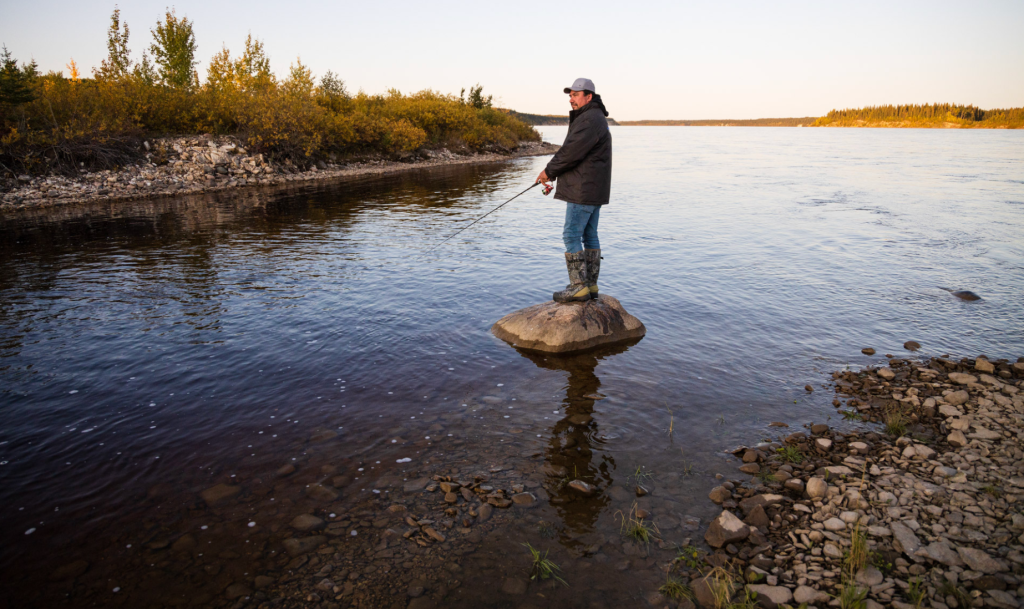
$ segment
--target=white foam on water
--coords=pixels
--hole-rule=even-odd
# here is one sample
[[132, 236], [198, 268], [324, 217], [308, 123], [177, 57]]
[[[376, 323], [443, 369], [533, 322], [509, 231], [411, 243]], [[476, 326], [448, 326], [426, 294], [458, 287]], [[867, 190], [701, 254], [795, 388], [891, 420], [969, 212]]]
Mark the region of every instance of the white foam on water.
[[94, 431], [95, 428], [87, 428], [89, 429], [82, 430], [81, 433], [87, 433], [93, 431]]
[[403, 458], [396, 460], [396, 463], [406, 463], [411, 462], [412, 459], [407, 457], [405, 458]]
[[79, 392], [78, 390], [71, 390], [67, 393], [71, 394], [75, 394]]
[[34, 533], [36, 530], [36, 528], [30, 528], [26, 530], [24, 534], [26, 535], [30, 535]]
[[250, 521], [247, 526], [251, 528], [256, 526], [256, 523], [251, 521]]
[[203, 525], [199, 528], [201, 528], [201, 530], [206, 530], [208, 529], [208, 525]]
[[502, 383], [500, 383], [496, 385], [498, 386], [496, 387], [501, 387], [505, 384]]
[[120, 587], [114, 587], [112, 590], [112, 592], [116, 593], [120, 591]]
[[354, 530], [352, 531], [351, 531], [350, 535], [354, 537], [357, 536], [357, 532], [358, 531]]

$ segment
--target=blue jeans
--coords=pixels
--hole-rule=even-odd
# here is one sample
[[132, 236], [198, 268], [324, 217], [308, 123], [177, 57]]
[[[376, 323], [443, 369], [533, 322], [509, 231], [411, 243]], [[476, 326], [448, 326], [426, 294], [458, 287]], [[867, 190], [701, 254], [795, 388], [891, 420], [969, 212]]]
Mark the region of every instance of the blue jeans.
[[597, 231], [601, 206], [597, 205], [586, 205], [571, 203], [567, 203], [565, 221], [563, 232], [563, 239], [567, 253], [576, 253], [585, 249], [600, 249]]

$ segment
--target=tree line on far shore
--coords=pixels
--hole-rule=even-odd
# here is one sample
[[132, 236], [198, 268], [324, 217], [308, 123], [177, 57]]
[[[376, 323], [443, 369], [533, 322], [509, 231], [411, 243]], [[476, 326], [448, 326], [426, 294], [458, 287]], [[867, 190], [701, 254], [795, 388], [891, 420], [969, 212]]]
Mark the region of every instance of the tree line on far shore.
[[947, 124], [963, 127], [994, 128], [1024, 128], [1024, 108], [1017, 108], [984, 110], [972, 105], [942, 104], [927, 104], [925, 105], [892, 105], [872, 106], [856, 109], [833, 110], [815, 121], [815, 126], [905, 126], [912, 127], [943, 126]]
[[0, 60], [0, 179], [19, 173], [76, 172], [82, 167], [107, 168], [127, 163], [140, 155], [144, 138], [167, 135], [230, 134], [239, 136], [255, 151], [304, 165], [324, 157], [404, 153], [419, 149], [447, 147], [458, 150], [510, 150], [521, 141], [539, 141], [539, 134], [529, 125], [493, 105], [479, 84], [458, 97], [428, 90], [406, 95], [394, 89], [383, 95], [349, 92], [343, 80], [330, 70], [318, 79], [298, 58], [283, 79], [272, 73], [263, 42], [250, 34], [240, 55], [235, 56], [225, 47], [213, 57], [201, 82], [195, 57], [198, 46], [191, 21], [170, 9], [151, 31], [153, 41], [136, 61], [129, 47], [129, 29], [115, 7], [107, 34], [108, 56], [86, 78], [72, 58], [66, 72], [40, 73], [34, 61], [19, 63], [4, 46]]

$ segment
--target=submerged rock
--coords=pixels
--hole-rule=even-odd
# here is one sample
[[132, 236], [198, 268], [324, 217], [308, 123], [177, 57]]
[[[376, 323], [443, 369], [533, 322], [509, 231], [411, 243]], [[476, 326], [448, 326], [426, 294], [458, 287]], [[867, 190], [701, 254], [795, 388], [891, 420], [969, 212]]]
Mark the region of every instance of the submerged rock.
[[559, 303], [551, 301], [522, 309], [505, 316], [493, 325], [491, 330], [497, 337], [519, 348], [555, 353], [561, 353], [584, 350], [600, 345], [641, 338], [645, 335], [646, 329], [640, 320], [626, 312], [618, 300], [603, 294], [599, 299], [585, 302]]
[[958, 291], [952, 292], [953, 295], [960, 299], [964, 301], [974, 301], [981, 300], [981, 297], [974, 293], [970, 291]]

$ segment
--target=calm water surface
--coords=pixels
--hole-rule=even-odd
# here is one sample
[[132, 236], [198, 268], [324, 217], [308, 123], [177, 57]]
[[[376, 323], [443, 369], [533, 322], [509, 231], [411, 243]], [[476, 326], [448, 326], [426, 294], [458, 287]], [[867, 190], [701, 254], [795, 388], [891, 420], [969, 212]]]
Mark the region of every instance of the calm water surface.
[[[602, 292], [614, 295], [648, 326], [648, 335], [637, 344], [580, 358], [544, 358], [518, 352], [489, 334], [490, 324], [512, 310], [546, 300], [566, 283], [560, 235], [564, 206], [534, 190], [428, 255], [428, 248], [529, 184], [547, 158], [429, 171], [328, 186], [0, 216], [0, 569], [26, 580], [85, 555], [93, 565], [132, 560], [123, 540], [184, 517], [156, 504], [162, 491], [190, 497], [220, 481], [249, 480], [310, 457], [367, 468], [340, 482], [343, 496], [355, 500], [444, 463], [446, 451], [468, 462], [520, 457], [581, 469], [602, 487], [621, 484], [641, 465], [654, 473], [666, 491], [666, 529], [712, 514], [706, 498], [717, 471], [736, 475], [722, 449], [774, 435], [766, 423], [780, 419], [796, 426], [835, 414], [823, 385], [831, 370], [876, 362], [913, 338], [925, 353], [1017, 358], [1024, 347], [1024, 133], [1004, 131], [695, 128], [616, 128], [613, 202], [601, 212]], [[575, 534], [615, 534], [617, 503], [608, 500], [570, 509], [554, 500], [536, 512], [568, 532], [557, 540], [567, 552]], [[121, 570], [118, 581], [91, 582], [98, 589], [130, 586], [143, 575]], [[585, 589], [588, 570], [567, 564], [567, 577]], [[974, 290], [984, 300], [962, 303], [946, 290]], [[545, 127], [545, 139], [560, 143], [566, 128]], [[582, 430], [568, 421], [579, 414], [594, 417]], [[859, 354], [867, 345], [879, 350], [875, 359]], [[11, 599], [39, 593], [7, 589]], [[286, 523], [295, 514], [268, 512]]]

